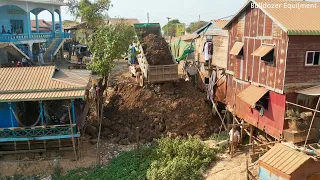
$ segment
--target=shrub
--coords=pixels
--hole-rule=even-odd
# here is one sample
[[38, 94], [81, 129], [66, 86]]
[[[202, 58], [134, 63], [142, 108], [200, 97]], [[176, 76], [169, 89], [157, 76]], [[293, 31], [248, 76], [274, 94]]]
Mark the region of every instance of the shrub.
[[160, 179], [167, 180], [195, 179], [201, 179], [202, 177], [201, 173], [206, 170], [207, 166], [215, 159], [216, 151], [210, 148], [200, 140], [196, 138], [191, 138], [187, 139], [177, 138], [173, 139], [169, 138], [163, 138], [159, 140], [159, 144], [150, 167], [147, 172], [147, 178], [154, 180]]

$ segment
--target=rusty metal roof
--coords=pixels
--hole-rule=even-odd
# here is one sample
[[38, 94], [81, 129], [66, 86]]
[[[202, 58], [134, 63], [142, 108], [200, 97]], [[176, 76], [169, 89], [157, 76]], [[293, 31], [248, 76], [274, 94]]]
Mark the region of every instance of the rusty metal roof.
[[261, 45], [258, 49], [254, 51], [251, 55], [256, 56], [264, 57], [266, 55], [275, 48], [273, 47], [275, 46], [265, 45]]
[[250, 85], [250, 86], [238, 94], [237, 97], [246, 102], [250, 105], [252, 106], [264, 96], [269, 90], [266, 90], [268, 89], [262, 87], [258, 87], [254, 85]]
[[301, 152], [299, 152], [293, 149], [282, 144], [278, 143], [259, 159], [259, 164], [262, 166], [269, 166], [285, 174], [290, 175], [309, 159], [311, 158], [311, 157]]
[[111, 24], [116, 24], [123, 23], [132, 25], [134, 24], [138, 24], [140, 23], [138, 19], [134, 18], [110, 18], [109, 21]]
[[235, 43], [230, 52], [230, 54], [234, 55], [238, 55], [242, 49], [244, 45], [244, 43], [240, 42], [235, 42]]
[[[252, 0], [247, 2], [239, 12], [227, 23], [225, 27], [228, 27], [231, 23], [233, 21], [247, 8], [253, 3], [257, 5], [260, 5], [260, 9], [267, 15], [285, 31], [289, 35], [320, 35], [320, 23], [317, 21], [320, 17], [320, 2], [316, 2], [297, 0], [292, 1], [288, 0]], [[268, 9], [265, 5], [269, 5]], [[276, 9], [275, 5], [278, 5]], [[270, 5], [274, 5], [275, 6], [270, 6]]]
[[298, 91], [297, 92], [297, 93], [302, 94], [313, 96], [319, 96], [320, 94], [320, 86], [316, 86], [309, 88]]
[[[67, 98], [75, 98], [84, 97], [84, 92], [87, 87], [90, 75], [84, 75], [81, 77], [75, 78], [76, 74], [71, 75], [67, 76], [61, 76], [54, 66], [46, 66], [42, 67], [26, 67], [4, 68], [0, 68], [0, 101], [8, 101], [46, 99], [51, 99], [58, 98], [56, 99]], [[74, 81], [79, 81], [75, 84]], [[68, 72], [69, 74], [72, 72]]]
[[230, 21], [228, 20], [212, 20], [213, 23], [217, 26], [221, 28], [222, 28]]

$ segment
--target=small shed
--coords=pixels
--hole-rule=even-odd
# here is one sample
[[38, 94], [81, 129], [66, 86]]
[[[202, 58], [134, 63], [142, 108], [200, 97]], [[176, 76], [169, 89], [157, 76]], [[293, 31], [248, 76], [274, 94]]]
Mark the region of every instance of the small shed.
[[258, 163], [259, 165], [259, 176], [260, 180], [279, 180], [277, 179], [286, 180], [311, 180], [320, 179], [320, 162], [315, 160], [315, 158], [304, 153], [291, 148], [283, 144], [278, 143], [273, 147], [265, 154], [260, 158]]

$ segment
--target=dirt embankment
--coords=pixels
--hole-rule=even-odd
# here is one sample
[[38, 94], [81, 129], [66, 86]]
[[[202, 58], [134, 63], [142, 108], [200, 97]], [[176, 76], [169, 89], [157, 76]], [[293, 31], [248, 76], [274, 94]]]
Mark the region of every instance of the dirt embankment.
[[[103, 138], [115, 140], [115, 143], [128, 144], [131, 142], [136, 142], [136, 128], [139, 127], [139, 131], [141, 142], [149, 142], [156, 138], [163, 136], [199, 136], [203, 138], [210, 136], [213, 132], [218, 130], [219, 122], [213, 119], [210, 107], [204, 101], [206, 96], [194, 88], [190, 82], [179, 82], [174, 84], [170, 83], [162, 85], [152, 85], [148, 87], [142, 88], [133, 83], [117, 83], [114, 93], [110, 100], [109, 106], [105, 108], [105, 119], [102, 126], [103, 128], [102, 132]], [[93, 126], [97, 126], [95, 123]]]
[[149, 64], [152, 65], [168, 65], [173, 64], [173, 61], [172, 56], [168, 47], [168, 44], [163, 37], [155, 35], [156, 34], [150, 34], [143, 39], [143, 48], [144, 52]]

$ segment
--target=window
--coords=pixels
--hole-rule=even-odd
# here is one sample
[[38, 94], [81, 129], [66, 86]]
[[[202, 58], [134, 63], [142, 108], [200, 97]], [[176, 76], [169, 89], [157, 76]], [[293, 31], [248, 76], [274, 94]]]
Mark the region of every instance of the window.
[[274, 49], [272, 50], [264, 56], [260, 58], [262, 59], [261, 60], [271, 63], [273, 63], [274, 57]]
[[265, 110], [268, 110], [269, 100], [269, 93], [266, 93], [261, 99], [260, 98], [258, 102], [256, 102], [256, 104], [255, 109], [260, 111], [262, 106]]
[[308, 66], [316, 65], [320, 65], [320, 51], [307, 51], [306, 54], [306, 60], [305, 65]]
[[11, 26], [11, 33], [16, 34], [23, 34], [24, 30], [23, 32], [23, 20], [10, 20]]

